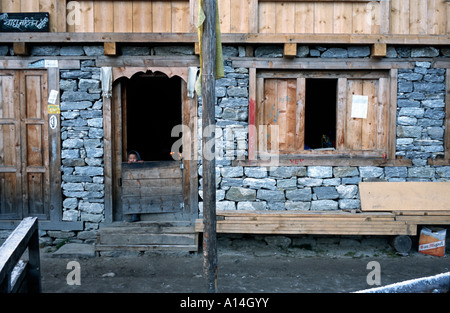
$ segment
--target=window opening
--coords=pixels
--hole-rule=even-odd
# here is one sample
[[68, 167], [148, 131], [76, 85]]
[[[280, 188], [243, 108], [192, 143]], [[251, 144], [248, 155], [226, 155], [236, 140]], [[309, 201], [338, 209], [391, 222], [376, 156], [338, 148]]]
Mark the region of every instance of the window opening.
[[171, 148], [174, 142], [180, 138], [171, 136], [171, 132], [173, 127], [181, 124], [181, 78], [175, 76], [170, 78], [164, 75], [149, 75], [148, 74], [133, 77], [128, 81], [127, 96], [127, 114], [126, 118], [127, 122], [127, 151], [136, 150], [144, 161], [158, 161], [173, 160], [171, 153]]
[[336, 147], [336, 122], [337, 100], [337, 79], [323, 79], [309, 78], [306, 79], [305, 106], [305, 150], [318, 149], [327, 149], [334, 150]]

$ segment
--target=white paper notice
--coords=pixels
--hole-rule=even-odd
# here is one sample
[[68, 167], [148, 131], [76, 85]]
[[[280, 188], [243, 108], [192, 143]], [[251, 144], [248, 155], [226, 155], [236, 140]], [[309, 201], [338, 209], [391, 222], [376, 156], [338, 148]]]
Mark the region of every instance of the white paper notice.
[[59, 92], [56, 90], [51, 90], [48, 100], [48, 103], [51, 104], [56, 104], [58, 95]]
[[59, 63], [58, 60], [45, 60], [44, 63], [44, 67], [47, 68], [51, 68], [60, 66], [57, 64]]
[[351, 117], [354, 118], [367, 118], [368, 100], [368, 96], [357, 95], [353, 95], [352, 98], [352, 104]]

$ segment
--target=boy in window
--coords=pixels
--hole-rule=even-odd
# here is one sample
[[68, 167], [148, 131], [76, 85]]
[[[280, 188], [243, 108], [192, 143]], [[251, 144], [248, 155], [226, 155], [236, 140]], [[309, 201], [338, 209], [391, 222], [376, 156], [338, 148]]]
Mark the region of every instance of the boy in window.
[[139, 153], [136, 151], [133, 150], [128, 153], [128, 162], [129, 164], [134, 163], [143, 163], [143, 160], [141, 160]]
[[[143, 163], [143, 161], [140, 157], [139, 153], [136, 151], [133, 150], [128, 153], [128, 162], [129, 164], [134, 163]], [[132, 214], [130, 222], [135, 222], [140, 221], [140, 215], [138, 214]]]

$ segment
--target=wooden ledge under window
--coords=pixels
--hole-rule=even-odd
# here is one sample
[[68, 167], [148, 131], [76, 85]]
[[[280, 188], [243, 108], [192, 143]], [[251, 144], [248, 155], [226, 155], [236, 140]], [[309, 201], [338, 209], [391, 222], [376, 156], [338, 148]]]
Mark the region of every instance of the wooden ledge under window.
[[428, 161], [428, 165], [435, 166], [450, 166], [450, 159], [442, 158], [444, 159], [438, 159], [440, 158], [435, 159], [429, 158]]
[[236, 160], [232, 161], [232, 166], [390, 166], [412, 166], [412, 161], [408, 159], [394, 159], [372, 158], [364, 158], [332, 157], [329, 156], [325, 157], [287, 157], [283, 156], [278, 159], [264, 160], [260, 159], [256, 160]]

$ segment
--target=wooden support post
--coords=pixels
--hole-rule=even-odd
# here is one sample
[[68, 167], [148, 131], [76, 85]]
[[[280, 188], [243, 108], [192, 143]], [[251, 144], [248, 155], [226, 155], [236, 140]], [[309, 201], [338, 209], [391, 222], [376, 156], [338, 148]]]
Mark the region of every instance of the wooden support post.
[[289, 58], [293, 58], [296, 56], [297, 52], [297, 44], [295, 43], [285, 43], [284, 46], [284, 51], [283, 53], [284, 57]]
[[200, 43], [196, 42], [194, 44], [194, 51], [195, 55], [199, 55], [200, 53], [200, 49], [199, 44]]
[[14, 42], [13, 45], [13, 49], [14, 55], [23, 56], [28, 56], [29, 54], [29, 52], [27, 44], [24, 42]]
[[105, 42], [104, 45], [104, 54], [108, 56], [115, 56], [117, 54], [116, 47], [116, 43], [114, 42]]
[[254, 55], [254, 50], [253, 46], [246, 46], [245, 49], [245, 56], [248, 57], [253, 57]]
[[215, 21], [216, 13], [216, 0], [203, 0], [203, 8], [206, 18], [203, 24], [202, 45], [202, 76], [201, 80], [202, 84], [202, 151], [203, 173], [203, 220], [204, 224], [203, 245], [203, 266], [204, 274], [207, 284], [208, 292], [217, 292], [217, 254], [216, 231], [216, 201], [215, 166], [215, 77], [216, 43]]
[[372, 45], [371, 50], [371, 57], [378, 58], [385, 57], [387, 53], [387, 45], [383, 43], [376, 43]]

